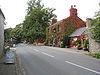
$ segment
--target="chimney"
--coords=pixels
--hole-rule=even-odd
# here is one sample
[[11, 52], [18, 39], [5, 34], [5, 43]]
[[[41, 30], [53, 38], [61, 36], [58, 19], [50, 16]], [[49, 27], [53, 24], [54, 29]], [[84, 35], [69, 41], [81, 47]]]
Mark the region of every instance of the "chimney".
[[52, 21], [51, 25], [52, 24], [53, 24], [57, 22], [57, 19], [53, 18]]
[[76, 5], [73, 6], [76, 7]]
[[76, 6], [75, 4], [73, 8], [73, 5], [71, 5], [70, 12], [70, 16], [73, 17], [77, 17], [77, 9], [75, 8]]
[[91, 21], [92, 19], [91, 18], [87, 18], [86, 21], [86, 26], [87, 28], [91, 28]]
[[73, 8], [73, 5], [71, 5], [71, 8]]

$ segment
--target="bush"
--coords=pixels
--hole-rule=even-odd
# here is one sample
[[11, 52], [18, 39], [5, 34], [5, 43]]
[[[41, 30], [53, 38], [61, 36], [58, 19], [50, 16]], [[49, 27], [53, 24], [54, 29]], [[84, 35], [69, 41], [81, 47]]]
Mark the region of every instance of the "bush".
[[100, 53], [96, 53], [92, 55], [94, 57], [100, 59]]
[[62, 44], [61, 42], [61, 48], [65, 48], [65, 46], [69, 46], [70, 44], [70, 37], [69, 36], [65, 36], [64, 38], [63, 36], [63, 39], [61, 39]]
[[83, 49], [82, 48], [81, 46], [83, 45], [79, 44], [77, 46], [78, 51], [79, 50]]

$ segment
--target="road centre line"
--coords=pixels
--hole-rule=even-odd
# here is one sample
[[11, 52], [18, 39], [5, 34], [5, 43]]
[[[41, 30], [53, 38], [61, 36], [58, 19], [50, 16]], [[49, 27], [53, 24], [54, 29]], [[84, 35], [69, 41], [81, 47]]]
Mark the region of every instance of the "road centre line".
[[41, 52], [41, 53], [50, 57], [54, 57], [54, 56], [44, 52]]
[[87, 68], [83, 66], [78, 65], [74, 63], [68, 61], [64, 61], [67, 63], [78, 67], [84, 69], [95, 73], [100, 74], [100, 72]]
[[[44, 52], [41, 52], [41, 53], [50, 57], [54, 57], [54, 56]], [[39, 52], [39, 50], [35, 49], [33, 50]]]

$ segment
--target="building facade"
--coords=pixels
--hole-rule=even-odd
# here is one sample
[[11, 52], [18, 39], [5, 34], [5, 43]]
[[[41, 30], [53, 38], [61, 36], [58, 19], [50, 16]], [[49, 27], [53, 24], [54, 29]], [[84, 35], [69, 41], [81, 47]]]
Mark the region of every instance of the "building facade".
[[78, 17], [77, 10], [75, 7], [71, 6], [70, 11], [70, 16], [62, 20], [57, 22], [56, 18], [55, 20], [54, 18], [50, 26], [48, 28], [47, 26], [46, 33], [46, 43], [50, 44], [48, 45], [54, 45], [52, 44], [58, 45], [59, 45], [59, 44], [62, 38], [63, 39], [66, 35], [70, 36], [73, 32], [79, 28], [86, 27], [86, 23], [81, 19]]
[[1, 56], [3, 52], [4, 40], [4, 26], [5, 22], [3, 21], [5, 21], [5, 17], [1, 9], [0, 10], [0, 56]]

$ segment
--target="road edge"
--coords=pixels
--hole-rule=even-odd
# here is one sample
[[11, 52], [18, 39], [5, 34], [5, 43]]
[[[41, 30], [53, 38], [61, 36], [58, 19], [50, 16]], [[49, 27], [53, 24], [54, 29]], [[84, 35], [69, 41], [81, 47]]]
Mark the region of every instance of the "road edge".
[[15, 62], [16, 70], [16, 75], [24, 75], [22, 71], [21, 61], [18, 54], [16, 52], [16, 64]]

